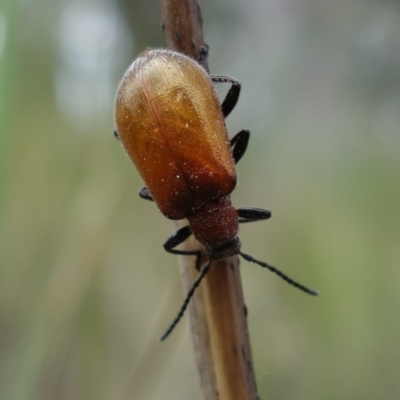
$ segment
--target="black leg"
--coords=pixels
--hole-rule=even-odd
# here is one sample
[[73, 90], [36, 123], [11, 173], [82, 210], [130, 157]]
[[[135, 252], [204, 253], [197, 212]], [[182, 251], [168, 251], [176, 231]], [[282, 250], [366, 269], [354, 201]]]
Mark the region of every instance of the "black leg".
[[120, 140], [118, 133], [115, 129], [114, 132], [113, 132], [116, 139], [119, 140]]
[[173, 248], [177, 246], [185, 241], [192, 233], [192, 232], [189, 226], [184, 226], [186, 227], [181, 228], [172, 234], [167, 240], [164, 244], [164, 249], [168, 252], [173, 254], [182, 255], [192, 255], [196, 256], [196, 269], [199, 270], [200, 268], [200, 264], [202, 253], [200, 250], [177, 250]]
[[236, 134], [231, 140], [230, 143], [231, 147], [233, 147], [232, 151], [232, 155], [236, 164], [238, 163], [240, 159], [241, 159], [246, 151], [248, 144], [250, 136], [250, 132], [247, 130], [242, 130]]
[[165, 333], [160, 337], [160, 341], [162, 341], [166, 339], [176, 326], [182, 317], [190, 301], [190, 300], [193, 296], [196, 289], [199, 285], [202, 280], [209, 270], [211, 265], [212, 260], [209, 260], [205, 266], [202, 269], [199, 276], [193, 284], [192, 288], [190, 290], [187, 295], [181, 308], [177, 316], [172, 323]]
[[221, 106], [222, 112], [225, 118], [229, 115], [234, 108], [238, 100], [240, 94], [241, 86], [239, 82], [235, 79], [231, 77], [227, 76], [210, 76], [212, 81], [218, 83], [231, 83], [231, 87], [228, 92]]
[[198, 57], [198, 60], [197, 60], [199, 64], [203, 65], [203, 63], [208, 56], [209, 51], [209, 47], [207, 44], [203, 44], [205, 45], [200, 46]]
[[147, 187], [143, 187], [139, 192], [139, 196], [143, 199], [151, 201], [154, 201]]
[[258, 208], [250, 207], [247, 207], [243, 208], [237, 209], [237, 213], [239, 218], [239, 223], [253, 222], [263, 220], [269, 219], [271, 217], [271, 213], [270, 211]]

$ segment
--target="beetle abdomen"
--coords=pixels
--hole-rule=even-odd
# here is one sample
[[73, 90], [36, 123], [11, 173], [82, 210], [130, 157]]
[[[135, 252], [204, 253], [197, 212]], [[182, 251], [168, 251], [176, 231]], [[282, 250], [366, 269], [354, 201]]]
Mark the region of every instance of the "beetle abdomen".
[[145, 53], [135, 61], [125, 75], [118, 90], [116, 109], [116, 119], [117, 129], [123, 144], [146, 184], [160, 209], [168, 218], [179, 219], [191, 214], [203, 201], [214, 200], [232, 193], [236, 183], [236, 176], [225, 124], [216, 93], [209, 77], [199, 65], [184, 55], [165, 50], [156, 50]]

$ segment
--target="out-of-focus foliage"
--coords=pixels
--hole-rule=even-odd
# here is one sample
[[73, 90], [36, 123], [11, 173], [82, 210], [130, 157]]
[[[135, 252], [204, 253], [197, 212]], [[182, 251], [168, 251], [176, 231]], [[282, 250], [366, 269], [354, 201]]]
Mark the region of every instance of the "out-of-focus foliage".
[[[241, 100], [227, 123], [232, 135], [244, 127], [253, 132], [248, 152], [238, 166], [239, 184], [232, 198], [237, 206], [252, 205], [271, 209], [274, 217], [266, 223], [248, 224], [241, 229], [243, 250], [276, 265], [294, 278], [322, 291], [320, 299], [309, 298], [261, 268], [242, 262], [242, 271], [259, 391], [264, 399], [398, 399], [400, 358], [398, 305], [400, 301], [400, 134], [400, 4], [395, 1], [238, 0], [229, 1], [201, 1], [206, 41], [210, 46], [210, 72], [235, 76], [243, 85]], [[141, 0], [122, 2], [82, 0], [19, 2], [8, 0], [0, 4], [0, 398], [5, 400], [80, 399], [200, 399], [199, 389], [185, 320], [165, 344], [156, 341], [182, 302], [176, 259], [161, 249], [173, 226], [159, 214], [152, 203], [141, 201], [136, 194], [142, 182], [113, 135], [113, 98], [119, 78], [132, 59], [145, 48], [164, 46], [158, 1]]]

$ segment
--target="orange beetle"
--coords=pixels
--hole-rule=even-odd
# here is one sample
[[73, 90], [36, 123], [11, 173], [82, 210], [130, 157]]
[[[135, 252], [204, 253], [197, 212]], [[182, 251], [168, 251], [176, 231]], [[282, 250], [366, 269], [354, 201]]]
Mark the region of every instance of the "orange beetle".
[[[173, 254], [196, 255], [198, 268], [202, 251], [181, 251], [174, 248], [193, 234], [202, 245], [209, 258], [208, 263], [202, 268], [199, 276], [188, 295], [176, 319], [161, 339], [166, 338], [182, 316], [195, 289], [208, 271], [213, 260], [225, 258], [237, 254], [274, 272], [291, 284], [313, 296], [319, 293], [294, 281], [275, 268], [240, 251], [240, 241], [237, 235], [239, 223], [256, 221], [270, 218], [271, 212], [257, 208], [233, 208], [229, 196], [236, 186], [235, 165], [245, 153], [250, 135], [249, 131], [243, 130], [229, 140], [224, 120], [236, 105], [240, 92], [241, 85], [233, 78], [225, 76], [211, 76], [195, 61], [179, 53], [168, 50], [151, 50], [143, 53], [127, 70], [118, 88], [115, 107], [116, 135], [120, 140], [139, 172], [146, 185], [139, 194], [143, 199], [153, 200], [167, 218], [175, 220], [187, 218], [189, 225], [178, 230], [164, 244], [165, 250]], [[212, 82], [227, 82], [232, 86], [221, 106]]]

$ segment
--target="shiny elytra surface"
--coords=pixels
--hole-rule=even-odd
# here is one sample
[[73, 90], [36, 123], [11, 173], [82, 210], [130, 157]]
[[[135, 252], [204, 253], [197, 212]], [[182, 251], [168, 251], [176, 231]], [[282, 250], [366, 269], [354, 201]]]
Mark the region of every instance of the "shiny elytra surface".
[[166, 50], [153, 50], [144, 53], [134, 62], [125, 74], [118, 89], [115, 110], [116, 128], [122, 143], [145, 183], [157, 205], [165, 216], [171, 219], [181, 219], [192, 214], [206, 201], [213, 201], [230, 194], [236, 185], [236, 174], [223, 114], [215, 90], [209, 77], [202, 67], [189, 58], [178, 53]]

